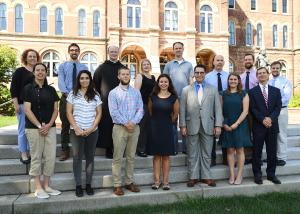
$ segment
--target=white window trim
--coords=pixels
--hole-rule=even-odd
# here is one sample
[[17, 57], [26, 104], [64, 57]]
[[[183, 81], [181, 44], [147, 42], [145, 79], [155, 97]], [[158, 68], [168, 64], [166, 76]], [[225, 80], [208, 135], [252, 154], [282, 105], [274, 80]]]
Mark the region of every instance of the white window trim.
[[[49, 30], [49, 11], [46, 5], [41, 5], [39, 8], [39, 33], [42, 34], [48, 34]], [[45, 7], [47, 11], [47, 31], [45, 32], [41, 32], [41, 23], [40, 25], [41, 19], [41, 8], [44, 7]]]
[[[174, 27], [173, 22], [174, 24], [173, 14], [176, 10], [177, 12], [177, 21], [180, 21], [179, 20], [179, 12], [178, 7], [176, 8], [166, 8], [165, 6], [164, 10], [165, 8], [164, 13], [164, 31], [170, 31], [177, 32], [179, 27], [178, 26], [178, 22], [177, 23], [177, 30], [174, 29]], [[167, 10], [170, 11], [171, 23], [170, 29], [166, 29], [166, 12]], [[174, 2], [176, 5], [176, 6], [178, 5]], [[166, 4], [169, 3], [168, 1]]]
[[[139, 29], [141, 28], [142, 20], [141, 22], [142, 18], [142, 9], [141, 5], [131, 4], [126, 4], [126, 15], [127, 23], [126, 21], [127, 28], [134, 29]], [[140, 8], [141, 12], [140, 23], [140, 27], [137, 28], [136, 26], [137, 20], [136, 12], [136, 8]], [[129, 27], [128, 24], [128, 7], [131, 7], [132, 9], [132, 27]]]
[[[82, 37], [87, 36], [87, 13], [85, 9], [81, 8], [78, 10], [78, 14], [77, 12], [78, 16], [77, 18], [78, 22], [77, 24], [78, 26], [78, 36]], [[80, 22], [81, 24], [80, 19], [80, 11], [83, 10], [85, 16], [82, 24], [84, 24], [83, 27], [85, 28], [83, 34], [84, 35], [80, 35]]]
[[230, 23], [233, 23], [234, 27], [234, 44], [230, 44], [230, 31], [229, 34], [229, 45], [232, 46], [236, 46], [236, 25], [234, 20], [229, 20], [229, 29], [230, 27]]
[[[15, 12], [14, 17], [14, 27], [15, 25], [14, 33], [19, 34], [25, 33], [24, 32], [24, 25], [25, 21], [24, 10], [24, 5], [20, 3], [17, 3], [14, 8], [14, 14]], [[15, 11], [16, 13], [16, 7], [19, 5], [23, 6], [22, 7], [22, 21], [23, 19], [22, 24], [22, 32], [16, 32], [16, 15]], [[8, 26], [8, 21], [7, 24]]]
[[[65, 19], [64, 12], [64, 11], [62, 7], [58, 7], [56, 9], [55, 7], [54, 14], [54, 35], [57, 36], [64, 36], [64, 27], [65, 21], [64, 17]], [[59, 8], [62, 10], [62, 34], [60, 35], [56, 34], [56, 10]]]
[[[212, 7], [210, 5], [206, 4], [204, 6], [203, 4], [200, 8], [199, 21], [199, 32], [202, 33], [207, 33], [209, 34], [214, 32], [214, 13]], [[201, 13], [204, 13], [205, 27], [204, 32], [201, 31]], [[208, 32], [208, 22], [209, 24], [208, 15], [211, 14], [212, 16], [212, 25], [211, 32]], [[201, 7], [205, 6], [206, 5], [210, 7], [212, 10], [213, 11], [201, 11]]]

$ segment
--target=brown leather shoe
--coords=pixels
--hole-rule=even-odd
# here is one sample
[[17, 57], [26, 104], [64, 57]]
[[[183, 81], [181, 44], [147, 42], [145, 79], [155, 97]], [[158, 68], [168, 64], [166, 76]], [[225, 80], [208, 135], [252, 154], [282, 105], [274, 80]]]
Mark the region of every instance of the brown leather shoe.
[[187, 187], [194, 187], [194, 185], [198, 183], [198, 179], [190, 179], [187, 183]]
[[201, 179], [200, 181], [203, 183], [207, 184], [207, 185], [212, 187], [216, 187], [216, 182], [212, 179]]
[[60, 161], [64, 161], [68, 159], [69, 157], [69, 152], [70, 154], [69, 150], [65, 150], [67, 151], [62, 151], [62, 152], [59, 159]]
[[124, 195], [124, 190], [123, 192], [122, 187], [114, 187], [113, 192], [115, 195], [120, 196]]
[[132, 192], [140, 192], [140, 190], [137, 185], [136, 185], [133, 183], [132, 183], [128, 185], [125, 185], [125, 188]]

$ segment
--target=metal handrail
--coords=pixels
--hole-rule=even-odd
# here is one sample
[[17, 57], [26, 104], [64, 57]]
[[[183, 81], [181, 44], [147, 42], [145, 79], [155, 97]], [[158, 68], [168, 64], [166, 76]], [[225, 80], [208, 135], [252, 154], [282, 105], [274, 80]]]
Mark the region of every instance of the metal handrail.
[[1, 104], [0, 103], [0, 107], [4, 106], [12, 102], [13, 100], [12, 99], [8, 101]]

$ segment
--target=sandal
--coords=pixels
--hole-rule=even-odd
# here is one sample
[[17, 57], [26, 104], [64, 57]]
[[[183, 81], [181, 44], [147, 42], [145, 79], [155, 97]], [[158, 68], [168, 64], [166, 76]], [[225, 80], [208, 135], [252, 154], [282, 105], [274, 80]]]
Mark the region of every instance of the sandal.
[[158, 190], [160, 188], [161, 184], [162, 183], [158, 183], [154, 182], [156, 183], [152, 184], [151, 188], [154, 190]]
[[164, 183], [162, 189], [165, 190], [170, 190], [170, 186], [167, 182], [165, 185]]

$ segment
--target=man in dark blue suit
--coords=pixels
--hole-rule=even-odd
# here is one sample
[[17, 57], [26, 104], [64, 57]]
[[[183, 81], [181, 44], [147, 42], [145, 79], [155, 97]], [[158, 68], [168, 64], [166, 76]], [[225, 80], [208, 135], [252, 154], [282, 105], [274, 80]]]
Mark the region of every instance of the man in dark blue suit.
[[258, 184], [263, 184], [261, 168], [261, 159], [264, 142], [266, 143], [267, 161], [267, 167], [266, 171], [267, 175], [267, 179], [271, 181], [276, 184], [281, 184], [281, 181], [275, 176], [276, 166], [277, 135], [279, 132], [278, 121], [278, 117], [280, 113], [282, 107], [280, 90], [272, 86], [268, 85], [269, 73], [268, 68], [262, 67], [257, 69], [257, 73], [256, 73], [259, 84], [253, 88], [249, 91], [250, 103], [250, 110], [253, 116], [253, 141], [254, 147], [252, 167], [254, 175], [254, 182]]

